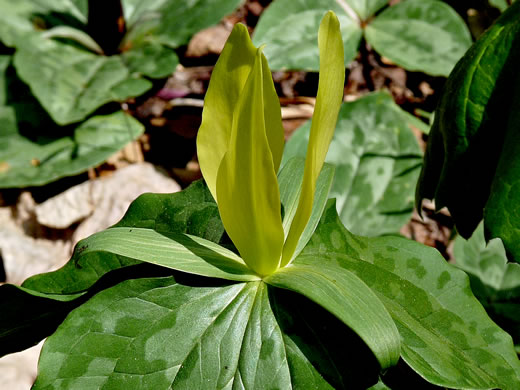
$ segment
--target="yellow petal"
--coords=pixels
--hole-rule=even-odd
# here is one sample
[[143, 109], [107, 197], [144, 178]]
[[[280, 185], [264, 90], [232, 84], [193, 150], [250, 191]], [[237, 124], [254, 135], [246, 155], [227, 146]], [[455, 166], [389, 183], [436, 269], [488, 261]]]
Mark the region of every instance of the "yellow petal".
[[[202, 173], [214, 198], [217, 199], [216, 183], [218, 170], [222, 160], [229, 146], [234, 111], [253, 66], [257, 50], [252, 43], [246, 27], [241, 24], [237, 24], [230, 35], [214, 69], [205, 99], [202, 121], [197, 138], [197, 148], [199, 161]], [[264, 112], [268, 130], [268, 138], [273, 157], [275, 170], [278, 170], [283, 150], [283, 131], [279, 101], [275, 91], [273, 82], [264, 57], [263, 62], [264, 71], [263, 76], [264, 88], [263, 92], [265, 101]]]
[[216, 186], [219, 210], [226, 231], [239, 251], [242, 258], [249, 267], [260, 275], [269, 275], [279, 268], [284, 237], [280, 208], [280, 196], [275, 168], [266, 130], [264, 95], [264, 68], [265, 60], [260, 48], [256, 53], [253, 68], [239, 98], [234, 112], [229, 147], [218, 170]]
[[312, 120], [311, 129], [306, 158], [302, 187], [297, 210], [284, 246], [281, 266], [285, 266], [291, 261], [299, 239], [306, 226], [311, 214], [317, 179], [322, 168], [336, 125], [337, 118], [343, 97], [345, 72], [343, 48], [339, 22], [335, 14], [330, 10], [321, 21], [318, 38], [320, 54], [320, 70], [318, 91], [316, 104]]

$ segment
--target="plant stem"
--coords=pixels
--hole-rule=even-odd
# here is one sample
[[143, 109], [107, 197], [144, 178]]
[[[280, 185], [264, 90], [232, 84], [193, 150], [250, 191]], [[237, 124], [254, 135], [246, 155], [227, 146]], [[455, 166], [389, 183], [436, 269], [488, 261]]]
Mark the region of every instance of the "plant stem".
[[103, 50], [104, 54], [108, 55], [112, 55], [117, 53], [120, 44], [126, 32], [126, 27], [121, 0], [88, 0], [88, 19], [87, 28], [90, 35], [99, 45]]

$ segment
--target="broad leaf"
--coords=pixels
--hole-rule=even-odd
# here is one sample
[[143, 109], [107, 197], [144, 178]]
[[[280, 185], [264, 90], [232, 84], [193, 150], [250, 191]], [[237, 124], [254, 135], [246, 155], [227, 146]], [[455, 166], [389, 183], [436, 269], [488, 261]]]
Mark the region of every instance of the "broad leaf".
[[[134, 201], [121, 221], [115, 227], [139, 228], [159, 232], [178, 234], [184, 233], [201, 237], [216, 243], [220, 242], [224, 233], [223, 227], [219, 217], [218, 210], [207, 188], [200, 181], [194, 183], [189, 187], [181, 192], [170, 194], [143, 194]], [[23, 286], [29, 289], [49, 294], [73, 294], [87, 290], [105, 274], [116, 269], [141, 263], [137, 260], [114, 255], [106, 252], [93, 253], [88, 255], [76, 248], [76, 257], [59, 270], [53, 272], [33, 276], [24, 282]]]
[[394, 320], [401, 336], [401, 356], [408, 365], [433, 384], [454, 388], [489, 389], [493, 388], [514, 389], [520, 385], [520, 362], [516, 356], [510, 336], [491, 321], [470, 290], [468, 278], [463, 272], [448, 264], [436, 250], [406, 239], [397, 237], [366, 238], [353, 235], [344, 228], [338, 218], [333, 202], [331, 202], [310, 242], [293, 264], [312, 267], [338, 266], [354, 273], [374, 291]]
[[275, 273], [264, 279], [266, 283], [282, 288], [291, 290], [303, 295], [322, 306], [341, 320], [365, 341], [376, 357], [383, 370], [397, 363], [400, 355], [400, 337], [394, 322], [381, 302], [368, 286], [361, 281], [356, 275], [338, 266], [324, 265], [317, 256], [313, 264], [300, 265], [295, 263], [279, 270]]
[[11, 47], [15, 46], [18, 41], [25, 38], [29, 34], [35, 30], [30, 16], [39, 12], [43, 12], [44, 8], [36, 4], [36, 3], [25, 0], [12, 1], [10, 0], [0, 0], [0, 8], [2, 11], [0, 14], [0, 40], [4, 45]]
[[174, 51], [150, 40], [149, 41], [141, 45], [132, 48], [132, 50], [127, 51], [122, 54], [122, 60], [125, 64], [131, 74], [137, 74], [152, 78], [164, 78], [172, 74], [178, 63], [178, 58]]
[[[130, 278], [139, 278], [171, 274], [170, 270], [146, 264], [136, 260], [114, 255], [106, 252], [91, 254], [82, 253], [58, 271], [34, 276], [25, 281], [22, 288], [10, 285], [0, 286], [0, 311], [6, 314], [0, 322], [0, 355], [22, 350], [35, 344], [52, 333], [70, 311], [98, 292]], [[224, 231], [218, 213], [217, 207], [206, 187], [200, 182], [196, 182], [182, 192], [171, 194], [144, 194], [133, 202], [125, 216], [116, 226], [145, 228], [168, 232], [194, 234], [216, 242], [221, 240]], [[18, 310], [23, 306], [25, 310]]]
[[[33, 389], [45, 389], [57, 387], [89, 389], [109, 388], [114, 389], [142, 388], [165, 389], [190, 389], [215, 388], [238, 389], [333, 389], [366, 388], [377, 381], [378, 368], [366, 353], [366, 349], [347, 328], [329, 314], [298, 296], [288, 296], [284, 292], [269, 291], [264, 282], [253, 282], [230, 285], [203, 285], [203, 281], [178, 278], [155, 278], [127, 281], [97, 295], [84, 305], [72, 312], [56, 332], [45, 342], [39, 364], [39, 375]], [[319, 318], [327, 319], [327, 328], [320, 324]]]
[[496, 238], [486, 244], [483, 226], [481, 223], [468, 241], [459, 236], [455, 241], [453, 252], [456, 266], [464, 270], [470, 277], [472, 291], [485, 308], [491, 318], [512, 335], [516, 345], [520, 343], [520, 265], [515, 263], [508, 263], [504, 247], [500, 239]]
[[345, 0], [345, 3], [349, 4], [361, 19], [366, 21], [370, 17], [383, 7], [388, 4], [388, 0]]
[[174, 48], [187, 44], [192, 35], [199, 31], [216, 24], [239, 7], [243, 0], [209, 0], [187, 1], [149, 0], [145, 2], [138, 0], [122, 0], [125, 15], [131, 27], [141, 29], [141, 33], [153, 35], [161, 44]]
[[[421, 161], [421, 151], [413, 134], [407, 124], [408, 118], [387, 93], [374, 93], [351, 103], [344, 103], [340, 111], [338, 122], [326, 161], [335, 167], [335, 176], [330, 196], [337, 198], [337, 208], [342, 221], [348, 229], [357, 234], [373, 236], [397, 232], [409, 220], [413, 207], [413, 197], [414, 185], [418, 177]], [[304, 156], [310, 127], [308, 122], [292, 136], [285, 148], [284, 162], [293, 156]]]
[[436, 113], [425, 158], [425, 163], [417, 189], [417, 203], [426, 198], [435, 199], [437, 209], [447, 206], [453, 217], [458, 231], [464, 238], [469, 238], [481, 220], [485, 209], [484, 224], [487, 238], [501, 237], [509, 255], [520, 262], [520, 215], [519, 211], [520, 143], [518, 127], [520, 107], [520, 76], [518, 72], [520, 65], [520, 2], [515, 2], [473, 46], [459, 63], [448, 80]]
[[357, 21], [351, 18], [335, 0], [307, 0], [303, 1], [285, 0], [274, 0], [262, 14], [254, 32], [253, 41], [255, 45], [267, 44], [264, 51], [271, 69], [302, 69], [314, 71], [319, 71], [319, 53], [316, 43], [318, 39], [318, 28], [323, 15], [329, 10], [335, 11], [339, 19], [344, 48], [344, 63], [348, 64], [353, 60], [357, 53], [362, 34], [362, 30]]
[[339, 21], [333, 12], [329, 11], [323, 18], [319, 28], [320, 74], [316, 104], [311, 122], [311, 126], [305, 162], [304, 175], [297, 209], [284, 245], [281, 265], [283, 266], [289, 263], [292, 259], [301, 236], [311, 216], [317, 181], [325, 161], [328, 149], [333, 136], [343, 96], [345, 80], [342, 39], [339, 27]]
[[[36, 36], [25, 41], [23, 45], [19, 46], [14, 58], [14, 64], [20, 78], [30, 86], [33, 93], [47, 111], [58, 124], [68, 124], [82, 120], [103, 104], [119, 99], [122, 100], [131, 97], [112, 92], [118, 85], [130, 77], [129, 71], [118, 56], [104, 57], [66, 44]], [[133, 91], [133, 96], [144, 93], [145, 89]], [[34, 61], [35, 55], [41, 61]], [[147, 89], [151, 87], [150, 83], [146, 85]]]
[[[84, 122], [72, 131], [71, 135], [60, 133], [60, 127], [46, 128], [44, 132], [39, 129], [37, 134], [34, 124], [27, 124], [27, 106], [17, 105], [0, 107], [0, 120], [2, 124], [2, 133], [0, 137], [0, 187], [4, 188], [46, 184], [61, 177], [78, 174], [93, 166], [101, 163], [143, 132], [144, 128], [138, 121], [122, 112], [117, 112], [110, 115], [93, 117]], [[26, 131], [29, 126], [31, 134], [25, 135], [22, 131]]]
[[489, 3], [493, 6], [497, 8], [501, 11], [503, 12], [508, 6], [509, 5], [507, 0], [490, 0]]
[[449, 5], [437, 0], [407, 0], [399, 3], [385, 10], [366, 26], [365, 33], [367, 41], [373, 46], [376, 51], [408, 70], [420, 71], [437, 76], [448, 76], [456, 63], [464, 54], [471, 44], [471, 37], [470, 33], [461, 17]]

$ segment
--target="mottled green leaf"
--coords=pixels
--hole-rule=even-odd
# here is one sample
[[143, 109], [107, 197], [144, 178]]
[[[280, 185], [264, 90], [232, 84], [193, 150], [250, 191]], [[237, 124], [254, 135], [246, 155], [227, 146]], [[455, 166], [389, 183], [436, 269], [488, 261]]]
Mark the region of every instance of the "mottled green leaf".
[[[298, 383], [298, 379], [306, 380], [308, 376], [301, 368], [293, 374], [298, 365], [289, 365], [296, 360], [304, 361], [304, 370], [313, 371], [313, 367], [294, 351], [286, 349], [283, 335], [270, 308], [266, 286], [262, 282], [216, 287], [194, 287], [176, 282], [171, 278], [128, 281], [102, 293], [72, 313], [53, 336], [49, 338], [44, 346], [39, 365], [39, 375], [33, 389], [45, 389], [59, 387], [89, 389], [109, 388], [116, 389], [141, 388], [160, 389], [202, 389], [206, 388], [247, 389], [272, 389], [303, 388], [305, 383]], [[324, 381], [315, 373], [314, 378], [323, 387]]]
[[[278, 176], [278, 180], [282, 207], [283, 225], [285, 236], [289, 233], [289, 229], [297, 209], [303, 176], [305, 163], [305, 159], [301, 157], [296, 157], [289, 160], [284, 166]], [[310, 239], [320, 219], [326, 204], [333, 180], [334, 176], [334, 166], [325, 163], [316, 184], [316, 189], [312, 211], [309, 221], [298, 242], [295, 252], [295, 256], [300, 253]]]
[[23, 106], [19, 107], [3, 106], [0, 110], [0, 122], [3, 130], [0, 136], [0, 187], [4, 188], [46, 184], [61, 177], [78, 174], [102, 162], [144, 131], [144, 127], [136, 120], [122, 112], [118, 112], [110, 115], [92, 117], [75, 128], [70, 136], [60, 134], [60, 128], [56, 126], [52, 129], [46, 128], [44, 132], [31, 134], [26, 137], [22, 131], [27, 131], [26, 112]]
[[[33, 276], [24, 282], [23, 287], [8, 285], [0, 286], [0, 312], [5, 314], [0, 321], [0, 355], [20, 351], [37, 343], [52, 333], [70, 311], [84, 302], [95, 294], [120, 282], [128, 279], [168, 275], [172, 271], [105, 252], [98, 252], [91, 254], [82, 253], [76, 256], [58, 271]], [[193, 184], [184, 191], [172, 194], [144, 194], [134, 201], [123, 218], [116, 226], [146, 228], [165, 232], [194, 234], [216, 242], [220, 241], [224, 232], [216, 206], [207, 188], [200, 181]]]
[[362, 31], [357, 21], [351, 18], [335, 0], [304, 0], [300, 1], [288, 0], [276, 0], [271, 3], [267, 9], [263, 12], [254, 32], [253, 41], [256, 45], [267, 44], [264, 51], [271, 69], [301, 69], [319, 71], [319, 52], [316, 43], [318, 39], [318, 28], [323, 15], [329, 10], [334, 11], [339, 19], [344, 48], [344, 61], [347, 65], [353, 60], [357, 53]]
[[295, 260], [292, 264], [279, 270], [275, 273], [264, 279], [266, 283], [277, 287], [291, 290], [303, 295], [322, 306], [341, 320], [350, 328], [361, 337], [375, 355], [382, 369], [385, 369], [397, 363], [400, 355], [400, 337], [394, 322], [381, 302], [368, 286], [353, 273], [338, 266], [323, 263], [320, 258], [316, 256], [315, 263], [302, 265]]
[[[67, 124], [82, 120], [103, 104], [122, 98], [111, 90], [130, 76], [129, 71], [118, 56], [105, 57], [59, 42], [37, 36], [25, 41], [23, 45], [19, 46], [14, 58], [14, 64], [20, 78], [30, 86], [33, 93], [47, 111], [58, 124]], [[38, 57], [38, 61], [33, 60]]]
[[[337, 198], [338, 213], [345, 226], [356, 234], [372, 236], [398, 232], [402, 225], [408, 221], [413, 208], [413, 191], [419, 172], [421, 160], [421, 151], [413, 134], [407, 124], [408, 118], [387, 93], [374, 93], [351, 103], [344, 103], [340, 111], [337, 127], [327, 157], [326, 161], [335, 167], [335, 176], [330, 195]], [[308, 122], [292, 136], [285, 148], [284, 161], [295, 155], [304, 156], [310, 127]]]
[[62, 26], [57, 26], [45, 31], [45, 33], [41, 35], [46, 38], [58, 38], [69, 39], [74, 41], [80, 44], [85, 48], [95, 53], [99, 54], [103, 54], [103, 51], [96, 41], [85, 32], [81, 30], [74, 28], [70, 26], [60, 25]]
[[383, 7], [388, 4], [388, 0], [344, 0], [344, 2], [351, 6], [353, 10], [357, 13], [361, 20], [366, 20], [373, 15], [379, 10]]
[[520, 385], [520, 364], [513, 347], [511, 337], [491, 321], [482, 307], [471, 292], [467, 275], [450, 264], [435, 250], [410, 240], [397, 237], [386, 237], [368, 238], [353, 235], [341, 225], [333, 202], [331, 202], [310, 242], [293, 264], [311, 267], [319, 259], [319, 267], [330, 265], [342, 267], [354, 273], [374, 291], [392, 317], [401, 335], [401, 356], [408, 365], [433, 384], [454, 388], [491, 389], [495, 388], [514, 389]]
[[520, 75], [518, 71], [520, 64], [520, 2], [515, 2], [473, 46], [459, 63], [448, 80], [436, 113], [425, 158], [425, 163], [417, 189], [416, 199], [419, 205], [423, 198], [435, 199], [437, 209], [447, 206], [454, 219], [458, 232], [468, 239], [481, 220], [485, 209], [484, 224], [487, 238], [502, 237], [507, 253], [520, 262], [520, 133], [518, 129], [520, 106]]
[[317, 181], [325, 161], [328, 149], [333, 136], [343, 96], [345, 78], [343, 56], [343, 44], [338, 20], [333, 12], [329, 11], [323, 18], [319, 30], [320, 74], [317, 97], [312, 120], [306, 155], [303, 181], [297, 209], [284, 245], [281, 265], [283, 266], [289, 263], [292, 259], [301, 236], [311, 216]]
[[456, 63], [464, 54], [471, 44], [471, 37], [470, 33], [461, 17], [449, 5], [437, 0], [410, 0], [401, 2], [385, 10], [366, 26], [365, 31], [366, 38], [376, 51], [408, 70], [419, 71], [438, 76], [448, 76]]
[[191, 36], [201, 30], [216, 24], [239, 7], [243, 0], [209, 0], [187, 1], [154, 0], [150, 1], [123, 0], [123, 6], [125, 9], [125, 15], [129, 18], [130, 26], [151, 21], [148, 29], [150, 34], [162, 44], [175, 48], [188, 43]]
[[464, 270], [470, 277], [472, 291], [485, 308], [491, 318], [512, 335], [516, 345], [520, 343], [520, 265], [515, 263], [508, 263], [504, 247], [499, 237], [485, 244], [483, 224], [480, 224], [470, 239], [466, 240], [459, 236], [455, 241], [453, 252], [456, 266]]

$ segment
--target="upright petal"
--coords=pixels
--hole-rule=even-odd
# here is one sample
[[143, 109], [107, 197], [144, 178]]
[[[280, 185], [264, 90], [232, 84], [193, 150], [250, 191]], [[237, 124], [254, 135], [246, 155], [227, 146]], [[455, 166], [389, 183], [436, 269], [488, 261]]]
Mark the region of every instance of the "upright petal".
[[335, 14], [330, 10], [321, 21], [318, 38], [320, 54], [320, 70], [318, 91], [316, 104], [312, 120], [311, 129], [306, 158], [302, 188], [297, 210], [284, 246], [281, 266], [287, 265], [291, 260], [301, 235], [311, 215], [316, 183], [324, 162], [334, 132], [339, 111], [343, 97], [345, 70], [342, 41], [339, 22]]
[[[197, 148], [199, 161], [202, 173], [214, 198], [217, 199], [216, 183], [218, 169], [229, 145], [233, 120], [233, 114], [254, 63], [257, 49], [253, 46], [246, 27], [241, 24], [237, 24], [230, 35], [213, 71], [208, 90], [206, 94], [201, 126], [200, 126], [197, 139]], [[278, 100], [271, 75], [264, 56], [262, 61], [263, 71], [263, 77], [264, 115], [267, 129], [267, 135], [276, 172], [279, 167], [283, 150], [284, 139], [279, 100]]]
[[237, 24], [230, 35], [214, 69], [206, 95], [202, 117], [202, 122], [197, 135], [197, 149], [199, 162], [203, 176], [214, 198], [217, 199], [216, 183], [218, 169], [225, 154], [228, 149], [231, 133], [234, 110], [254, 64], [256, 49], [251, 42], [247, 29], [244, 25]]
[[281, 216], [279, 190], [275, 168], [266, 130], [264, 95], [264, 56], [259, 48], [255, 56], [254, 66], [238, 101], [234, 112], [229, 147], [218, 170], [216, 186], [219, 210], [225, 228], [246, 264], [259, 275], [267, 275], [279, 268], [284, 238]]

